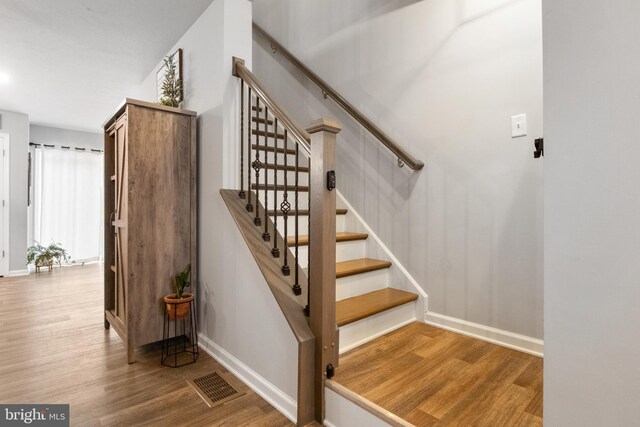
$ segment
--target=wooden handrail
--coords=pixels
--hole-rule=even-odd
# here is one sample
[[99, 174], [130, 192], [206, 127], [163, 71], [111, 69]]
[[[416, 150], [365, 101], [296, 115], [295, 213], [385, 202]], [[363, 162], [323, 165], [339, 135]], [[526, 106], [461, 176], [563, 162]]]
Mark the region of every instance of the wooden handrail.
[[[283, 311], [289, 311], [288, 319], [300, 320], [303, 313], [308, 317], [309, 325], [289, 322], [299, 339], [300, 332], [311, 332], [312, 339], [299, 340], [298, 375], [298, 425], [305, 425], [313, 419], [322, 424], [325, 411], [324, 388], [325, 378], [331, 377], [338, 362], [339, 345], [336, 318], [336, 244], [336, 223], [335, 156], [336, 136], [341, 130], [340, 125], [324, 117], [311, 123], [307, 129], [301, 129], [271, 97], [241, 59], [233, 57], [232, 74], [241, 79], [239, 95], [240, 159], [240, 191], [221, 192], [231, 210], [241, 212], [239, 226], [254, 237], [246, 242], [269, 261], [283, 257], [285, 262], [278, 270], [268, 269], [265, 278], [275, 284], [284, 283], [297, 298], [304, 293], [299, 278], [306, 275], [306, 306], [299, 306], [298, 311], [291, 314], [290, 306], [297, 299], [281, 300], [281, 293], [274, 293]], [[301, 271], [299, 263], [299, 192], [306, 192], [308, 196], [308, 271]], [[287, 239], [288, 213], [292, 207], [287, 197], [290, 191], [294, 193], [293, 213], [295, 230], [293, 284], [282, 278], [292, 274], [286, 260], [289, 250]], [[280, 208], [284, 215], [285, 237], [280, 237], [277, 218], [269, 219], [269, 192], [272, 192], [273, 200], [272, 212], [277, 212], [278, 192], [282, 192]], [[299, 186], [300, 147], [307, 152], [308, 185]], [[246, 141], [247, 192], [244, 191], [244, 145]], [[290, 170], [287, 159], [294, 154], [295, 164]], [[282, 166], [284, 183], [278, 181], [279, 166]], [[289, 171], [294, 172], [294, 183], [287, 182]], [[291, 138], [296, 143], [294, 151], [290, 149], [288, 143]], [[251, 182], [251, 168], [255, 171], [255, 183]], [[245, 84], [250, 88], [245, 104]], [[258, 98], [255, 107], [251, 104], [254, 95]], [[250, 116], [245, 121], [245, 105]], [[244, 138], [245, 123], [247, 124], [247, 139]], [[278, 144], [279, 138], [285, 141], [282, 147]], [[264, 164], [261, 158], [260, 151], [264, 151]], [[285, 165], [278, 164], [281, 156]], [[270, 160], [267, 153], [273, 153]], [[251, 203], [255, 196], [255, 206]], [[247, 200], [246, 206], [241, 200]]]
[[288, 130], [290, 134], [304, 149], [309, 156], [311, 154], [310, 141], [310, 135], [303, 129], [298, 126], [290, 117], [287, 113], [282, 110], [259, 82], [255, 76], [244, 64], [244, 60], [234, 57], [233, 60], [233, 75], [240, 78], [247, 83], [270, 111], [278, 120], [281, 125]]
[[258, 25], [254, 21], [253, 28], [270, 42], [274, 50], [278, 51], [321, 89], [324, 94], [330, 97], [358, 122], [381, 142], [385, 146], [398, 157], [399, 166], [405, 164], [413, 170], [421, 170], [424, 166], [423, 162], [414, 158], [399, 146], [394, 140], [339, 94], [328, 84], [300, 61]]

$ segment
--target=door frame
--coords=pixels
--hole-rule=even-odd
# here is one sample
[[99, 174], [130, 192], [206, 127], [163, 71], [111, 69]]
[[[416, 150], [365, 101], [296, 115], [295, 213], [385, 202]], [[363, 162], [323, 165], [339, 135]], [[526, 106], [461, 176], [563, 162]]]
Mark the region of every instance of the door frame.
[[2, 145], [3, 153], [3, 158], [2, 156], [4, 177], [3, 186], [3, 194], [4, 206], [0, 206], [4, 210], [3, 223], [3, 247], [5, 252], [5, 256], [0, 258], [0, 275], [5, 277], [9, 275], [10, 259], [10, 253], [9, 249], [10, 241], [10, 176], [10, 135], [6, 133], [0, 133], [3, 141]]

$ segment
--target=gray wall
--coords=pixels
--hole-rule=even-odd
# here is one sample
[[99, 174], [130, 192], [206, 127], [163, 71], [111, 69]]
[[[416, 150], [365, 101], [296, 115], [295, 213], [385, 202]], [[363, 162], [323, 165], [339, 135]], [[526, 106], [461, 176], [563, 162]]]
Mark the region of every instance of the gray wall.
[[31, 124], [30, 127], [30, 142], [48, 144], [61, 145], [75, 147], [83, 147], [91, 149], [102, 149], [104, 144], [104, 138], [102, 133], [96, 133], [51, 127]]
[[640, 4], [637, 0], [609, 2], [590, 0], [543, 0], [544, 29], [545, 211], [545, 329], [544, 422], [548, 427], [635, 426], [640, 418], [640, 346], [637, 341], [640, 322], [640, 175], [639, 159], [640, 111], [640, 52], [638, 48]]
[[0, 133], [8, 133], [10, 137], [10, 194], [9, 198], [10, 208], [10, 221], [9, 272], [16, 272], [26, 269], [27, 229], [27, 160], [29, 136], [29, 118], [27, 114], [4, 111], [0, 110], [2, 121], [0, 128]]
[[[396, 168], [396, 159], [329, 100], [323, 100], [319, 90], [286, 63], [258, 38], [254, 44], [254, 70], [257, 76], [302, 126], [323, 115], [337, 119], [344, 127], [338, 141], [338, 188], [427, 292], [430, 311], [534, 337], [543, 337], [543, 198], [542, 161], [532, 159], [533, 139], [542, 136], [542, 45], [540, 0], [426, 1], [382, 0], [255, 0], [254, 19], [259, 24], [427, 166], [419, 174]], [[528, 114], [528, 137], [511, 139], [510, 116], [521, 113]]]
[[[277, 387], [292, 399], [296, 398], [297, 376], [297, 343], [218, 191], [222, 188], [236, 188], [239, 141], [237, 135], [239, 110], [236, 103], [239, 96], [238, 80], [231, 74], [232, 56], [247, 58], [247, 66], [251, 67], [251, 4], [245, 0], [215, 0], [207, 10], [174, 46], [184, 49], [185, 108], [198, 112], [199, 182], [199, 280], [197, 296], [199, 307], [199, 328], [204, 337], [203, 342], [218, 355], [230, 354]], [[156, 102], [156, 69], [141, 83], [140, 92], [144, 100]], [[295, 416], [295, 409], [285, 408], [289, 414]]]

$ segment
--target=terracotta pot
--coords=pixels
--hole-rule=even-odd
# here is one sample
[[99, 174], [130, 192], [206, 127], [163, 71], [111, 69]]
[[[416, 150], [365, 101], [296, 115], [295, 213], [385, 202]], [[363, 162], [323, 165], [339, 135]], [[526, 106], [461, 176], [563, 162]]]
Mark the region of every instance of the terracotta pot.
[[167, 312], [171, 320], [178, 320], [182, 319], [188, 315], [190, 310], [190, 301], [194, 300], [194, 295], [191, 293], [184, 293], [182, 299], [178, 299], [176, 294], [171, 294], [164, 297], [163, 299], [166, 304]]

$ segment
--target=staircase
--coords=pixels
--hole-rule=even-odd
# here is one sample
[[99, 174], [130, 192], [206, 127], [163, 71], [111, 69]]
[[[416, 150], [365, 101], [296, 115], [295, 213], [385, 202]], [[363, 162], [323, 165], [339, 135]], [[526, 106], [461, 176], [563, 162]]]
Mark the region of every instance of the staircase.
[[[416, 320], [425, 307], [420, 307], [419, 295], [407, 288], [406, 283], [393, 286], [399, 275], [390, 256], [382, 258], [371, 255], [385, 253], [386, 249], [376, 237], [373, 242], [366, 225], [341, 196], [336, 196], [334, 175], [336, 134], [340, 131], [339, 125], [323, 119], [305, 131], [298, 127], [275, 103], [240, 60], [234, 59], [234, 75], [240, 78], [240, 190], [221, 190], [223, 196], [284, 314], [299, 340], [298, 401], [298, 424], [315, 419], [322, 422], [324, 411], [324, 380], [331, 377], [339, 362], [339, 354]], [[311, 370], [311, 378], [306, 380], [307, 368]], [[312, 409], [303, 402], [311, 400]]]
[[[340, 349], [352, 349], [354, 344], [361, 344], [405, 324], [411, 320], [415, 320], [415, 308], [413, 304], [418, 298], [418, 294], [393, 288], [389, 278], [389, 269], [393, 264], [387, 260], [366, 257], [366, 242], [369, 234], [350, 230], [346, 224], [355, 221], [347, 221], [348, 209], [338, 207], [336, 214], [336, 319], [340, 334]], [[284, 133], [276, 133], [275, 122], [271, 115], [265, 120], [263, 107], [253, 107], [251, 113], [251, 122], [258, 125], [260, 129], [252, 129], [251, 134], [260, 138], [277, 136], [280, 143], [277, 147], [252, 144], [252, 149], [267, 153], [266, 162], [260, 170], [276, 171], [269, 180], [270, 184], [252, 184], [253, 197], [257, 196], [260, 203], [264, 208], [265, 203], [273, 204], [273, 200], [269, 200], [275, 188], [276, 208], [267, 211], [271, 220], [277, 224], [277, 230], [283, 233], [285, 217], [282, 211], [278, 209], [284, 199], [285, 189], [283, 184], [287, 175], [287, 192], [292, 192], [296, 188], [289, 183], [295, 182], [295, 172], [296, 156], [298, 165], [308, 164], [309, 160], [301, 150], [297, 151], [294, 143], [288, 140], [285, 148]], [[298, 175], [298, 190], [304, 195], [299, 195], [299, 229], [306, 234], [297, 234], [298, 254], [298, 264], [307, 272], [309, 248], [309, 236], [306, 232], [309, 218], [308, 199], [309, 168], [299, 166]], [[295, 217], [291, 212], [287, 216], [287, 244], [289, 248], [296, 248]], [[259, 101], [254, 97], [252, 101], [254, 105]]]

